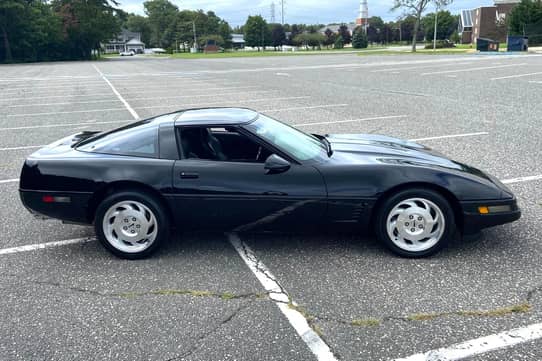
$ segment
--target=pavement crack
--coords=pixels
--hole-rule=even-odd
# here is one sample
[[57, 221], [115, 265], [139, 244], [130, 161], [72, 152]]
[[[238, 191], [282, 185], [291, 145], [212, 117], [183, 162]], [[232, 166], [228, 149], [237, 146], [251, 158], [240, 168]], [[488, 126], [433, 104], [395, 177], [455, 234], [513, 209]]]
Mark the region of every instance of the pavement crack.
[[[382, 323], [396, 321], [405, 322], [428, 321], [440, 318], [455, 316], [458, 317], [502, 317], [508, 315], [526, 313], [531, 312], [532, 306], [529, 302], [524, 302], [516, 305], [485, 310], [461, 310], [446, 312], [423, 313], [411, 314], [403, 316], [386, 316], [378, 318], [370, 317], [349, 320], [338, 318], [330, 317], [307, 311], [304, 307], [297, 305], [291, 305], [290, 307], [295, 309], [304, 316], [309, 324], [315, 331], [319, 329], [317, 323], [319, 321], [337, 323], [357, 327], [373, 327], [380, 326]], [[530, 291], [535, 292], [542, 291], [542, 286]]]
[[69, 286], [58, 282], [48, 281], [32, 280], [30, 281], [26, 281], [34, 284], [50, 286], [70, 291], [84, 293], [101, 297], [124, 298], [131, 298], [147, 296], [177, 296], [182, 295], [194, 297], [202, 297], [217, 298], [225, 301], [229, 300], [244, 299], [256, 300], [257, 299], [271, 299], [267, 293], [255, 292], [247, 293], [217, 292], [202, 290], [178, 289], [160, 289], [147, 291], [121, 292], [102, 292], [75, 286]]
[[177, 356], [168, 359], [165, 361], [178, 361], [183, 360], [199, 350], [202, 347], [205, 340], [216, 333], [223, 327], [230, 322], [241, 312], [252, 304], [252, 301], [249, 301], [244, 304], [238, 307], [231, 313], [215, 325], [212, 329], [199, 335], [196, 340], [188, 350], [181, 354]]

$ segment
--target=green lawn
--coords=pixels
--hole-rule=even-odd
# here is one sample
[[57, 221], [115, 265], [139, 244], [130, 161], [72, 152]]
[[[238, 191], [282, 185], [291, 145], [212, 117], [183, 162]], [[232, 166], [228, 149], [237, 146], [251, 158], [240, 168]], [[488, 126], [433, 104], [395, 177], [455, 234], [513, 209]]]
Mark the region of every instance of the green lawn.
[[260, 57], [283, 56], [312, 55], [317, 55], [338, 54], [348, 52], [363, 52], [378, 51], [385, 48], [381, 47], [370, 47], [372, 48], [362, 50], [350, 48], [338, 49], [305, 50], [288, 51], [286, 52], [265, 50], [267, 51], [226, 51], [222, 53], [185, 53], [163, 54], [154, 54], [150, 56], [190, 59], [213, 58], [251, 57]]

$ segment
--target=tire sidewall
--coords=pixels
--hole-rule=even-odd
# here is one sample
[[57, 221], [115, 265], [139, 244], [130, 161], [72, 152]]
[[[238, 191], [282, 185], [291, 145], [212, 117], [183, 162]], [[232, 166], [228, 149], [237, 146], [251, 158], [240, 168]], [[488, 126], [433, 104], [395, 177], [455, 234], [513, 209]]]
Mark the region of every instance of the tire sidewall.
[[[410, 189], [396, 193], [385, 200], [378, 211], [376, 219], [375, 231], [378, 238], [393, 252], [403, 257], [416, 258], [429, 256], [441, 250], [450, 240], [455, 232], [455, 219], [453, 210], [449, 202], [440, 194], [434, 191], [425, 189]], [[396, 245], [389, 237], [387, 231], [387, 218], [392, 209], [400, 202], [410, 198], [424, 198], [436, 204], [443, 213], [445, 221], [444, 231], [439, 241], [433, 246], [425, 250], [417, 252], [405, 250]]]
[[[139, 259], [147, 257], [153, 253], [164, 243], [169, 231], [169, 219], [162, 206], [154, 197], [142, 192], [136, 191], [121, 191], [105, 198], [100, 204], [97, 209], [94, 225], [96, 234], [99, 241], [105, 248], [118, 257], [128, 259]], [[158, 227], [156, 238], [151, 246], [140, 252], [130, 253], [119, 250], [109, 243], [105, 236], [103, 228], [103, 218], [110, 207], [119, 202], [129, 200], [136, 201], [141, 203], [148, 207], [154, 214]]]

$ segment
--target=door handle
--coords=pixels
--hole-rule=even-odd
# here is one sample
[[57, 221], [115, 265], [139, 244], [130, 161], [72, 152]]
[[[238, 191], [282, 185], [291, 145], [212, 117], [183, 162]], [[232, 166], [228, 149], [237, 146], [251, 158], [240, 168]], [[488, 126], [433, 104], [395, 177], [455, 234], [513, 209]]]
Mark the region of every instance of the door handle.
[[180, 174], [180, 178], [185, 179], [195, 179], [199, 178], [199, 174], [195, 172], [181, 172]]
[[263, 193], [263, 194], [267, 196], [285, 196], [288, 194], [283, 192], [277, 191], [267, 191]]

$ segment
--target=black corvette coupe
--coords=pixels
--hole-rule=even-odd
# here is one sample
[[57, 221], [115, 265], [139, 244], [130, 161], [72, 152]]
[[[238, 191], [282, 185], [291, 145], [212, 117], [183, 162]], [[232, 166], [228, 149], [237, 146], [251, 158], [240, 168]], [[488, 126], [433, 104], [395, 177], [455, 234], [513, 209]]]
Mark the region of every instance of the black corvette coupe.
[[398, 255], [409, 257], [427, 256], [442, 248], [455, 232], [474, 233], [483, 228], [514, 221], [521, 216], [513, 193], [495, 178], [477, 169], [451, 160], [417, 143], [384, 136], [352, 134], [329, 135], [307, 134], [262, 114], [243, 108], [207, 108], [183, 110], [141, 121], [107, 132], [82, 132], [55, 142], [31, 155], [24, 163], [20, 181], [20, 196], [25, 206], [38, 216], [60, 219], [67, 222], [95, 225], [97, 237], [106, 248], [118, 256], [133, 259], [145, 257], [157, 249], [168, 236], [171, 227], [247, 231], [275, 230], [290, 231], [304, 228], [337, 227], [358, 231], [372, 229], [380, 240]]

